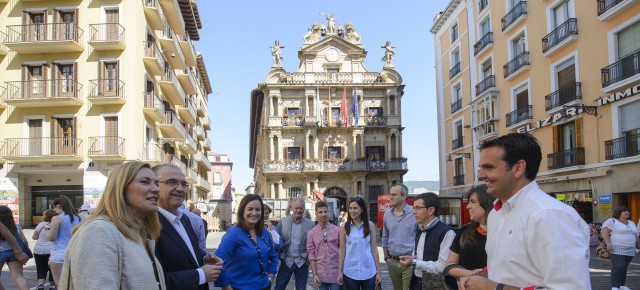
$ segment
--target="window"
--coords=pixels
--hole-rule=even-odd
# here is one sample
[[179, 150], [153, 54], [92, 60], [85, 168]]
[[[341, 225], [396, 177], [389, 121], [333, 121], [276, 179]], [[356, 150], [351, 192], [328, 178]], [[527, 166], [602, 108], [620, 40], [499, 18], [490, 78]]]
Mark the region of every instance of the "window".
[[327, 158], [330, 159], [341, 159], [342, 157], [342, 147], [328, 147], [327, 150]]
[[302, 157], [302, 152], [301, 147], [287, 147], [285, 148], [286, 156], [286, 160], [301, 160], [303, 156]]
[[453, 51], [451, 55], [451, 60], [452, 66], [454, 66], [460, 63], [460, 53], [458, 49], [457, 49]]
[[558, 90], [562, 91], [575, 88], [576, 79], [575, 72], [575, 67], [574, 58], [571, 58], [556, 67], [557, 75], [557, 86]]
[[373, 201], [377, 201], [379, 195], [380, 195], [384, 194], [382, 185], [371, 185], [369, 186], [368, 187], [368, 195], [367, 193], [368, 200]]
[[640, 50], [640, 21], [621, 31], [617, 35], [617, 45], [618, 51], [617, 60], [621, 59], [639, 50]]
[[638, 155], [639, 144], [640, 138], [637, 136], [640, 132], [640, 101], [637, 101], [620, 106], [620, 125], [621, 137], [625, 137], [625, 144], [623, 145], [625, 154], [624, 156], [631, 156]]
[[299, 108], [286, 108], [286, 113], [290, 116], [295, 116], [302, 115], [302, 110]]
[[221, 172], [214, 172], [214, 177], [213, 182], [216, 183], [222, 183], [222, 176]]
[[35, 156], [42, 155], [43, 131], [42, 129], [43, 121], [42, 119], [28, 119], [28, 130], [29, 144], [28, 142], [29, 150], [28, 148], [29, 155]]
[[453, 43], [458, 37], [458, 26], [459, 25], [455, 24], [451, 27], [450, 32], [451, 30], [451, 42]]
[[528, 105], [529, 107], [529, 103], [528, 96], [529, 98], [528, 92], [528, 88], [527, 84], [525, 84], [514, 91], [515, 95], [515, 108], [519, 110], [527, 108]]
[[461, 87], [459, 83], [458, 85], [454, 86], [453, 90], [452, 99], [452, 100], [454, 103], [461, 99]]
[[474, 131], [478, 139], [482, 138], [491, 134], [496, 133], [495, 126], [493, 121], [497, 118], [498, 114], [497, 107], [498, 102], [497, 100], [497, 96], [493, 95], [491, 96], [487, 96], [482, 100], [475, 103], [472, 107], [472, 119]]
[[479, 36], [482, 37], [488, 33], [491, 32], [491, 28], [490, 19], [491, 18], [487, 17], [480, 23], [479, 28]]
[[455, 159], [454, 168], [455, 171], [454, 176], [454, 185], [463, 185], [464, 183], [464, 175], [463, 158], [457, 158]]
[[299, 187], [290, 187], [287, 194], [288, 198], [290, 198], [301, 197], [302, 189]]
[[514, 58], [526, 51], [526, 40], [525, 35], [523, 32], [522, 34], [516, 37], [512, 40], [512, 50], [513, 54], [512, 57]]
[[483, 80], [492, 75], [493, 74], [492, 69], [492, 62], [491, 58], [482, 63], [481, 68], [481, 75]]
[[366, 149], [366, 156], [368, 160], [384, 160], [385, 158], [385, 151], [383, 146], [368, 146], [364, 149]]
[[565, 22], [570, 18], [568, 0], [561, 1], [558, 5], [553, 8], [553, 26], [554, 28], [559, 26]]
[[374, 116], [379, 117], [383, 116], [383, 111], [382, 107], [369, 107], [368, 109], [367, 107], [368, 115], [369, 116]]
[[463, 145], [463, 129], [462, 120], [459, 120], [454, 123], [453, 138], [452, 145], [452, 149], [456, 149], [462, 147]]

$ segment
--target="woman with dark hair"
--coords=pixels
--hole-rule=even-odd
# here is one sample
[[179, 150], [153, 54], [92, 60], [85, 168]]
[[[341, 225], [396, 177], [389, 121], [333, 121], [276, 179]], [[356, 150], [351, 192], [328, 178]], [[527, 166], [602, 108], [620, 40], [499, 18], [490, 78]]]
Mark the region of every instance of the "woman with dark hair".
[[347, 220], [340, 231], [340, 242], [338, 272], [338, 283], [343, 285], [343, 289], [356, 290], [360, 289], [365, 290], [373, 290], [381, 281], [381, 272], [375, 230], [376, 228], [373, 223], [369, 221], [365, 202], [360, 196], [349, 199]]
[[72, 228], [80, 223], [81, 218], [77, 215], [71, 202], [66, 196], [61, 195], [52, 202], [53, 209], [60, 215], [53, 217], [50, 225], [46, 226], [46, 236], [50, 241], [55, 242], [49, 259], [51, 272], [54, 278], [55, 283], [59, 285], [59, 282], [64, 260], [64, 254], [72, 234]]
[[463, 226], [453, 240], [443, 274], [458, 278], [471, 276], [483, 270], [487, 265], [487, 255], [485, 249], [487, 230], [487, 221], [488, 215], [492, 208], [495, 197], [488, 194], [486, 185], [480, 185], [472, 188], [467, 192], [466, 197], [469, 202], [466, 208], [469, 212], [471, 223]]
[[48, 240], [45, 233], [45, 229], [50, 223], [53, 217], [58, 214], [52, 209], [48, 209], [43, 214], [43, 221], [36, 226], [32, 237], [36, 242], [33, 252], [36, 265], [38, 287], [37, 285], [37, 290], [44, 290], [44, 284], [48, 273], [49, 273], [50, 289], [55, 289], [55, 282], [49, 268], [49, 261], [50, 253], [54, 246], [53, 242]]
[[264, 205], [260, 196], [253, 194], [248, 194], [240, 202], [237, 213], [237, 225], [231, 227], [223, 237], [215, 254], [225, 262], [220, 276], [214, 286], [227, 290], [233, 289], [242, 290], [271, 289], [271, 281], [277, 270], [278, 257], [270, 234], [264, 226]]
[[[5, 239], [0, 239], [0, 269], [7, 263], [12, 277], [19, 289], [24, 290], [29, 289], [28, 284], [23, 275], [23, 263], [17, 261], [14, 252], [9, 244]], [[11, 233], [16, 239], [22, 239], [25, 245], [29, 245], [26, 239], [19, 224], [15, 224], [13, 215], [11, 209], [6, 206], [0, 206], [0, 221]], [[0, 285], [0, 289], [4, 289], [1, 284]]]
[[629, 288], [625, 285], [627, 274], [628, 265], [636, 254], [636, 243], [639, 238], [638, 230], [634, 222], [630, 220], [630, 210], [625, 207], [617, 207], [613, 213], [613, 217], [605, 221], [602, 226], [601, 233], [603, 239], [607, 246], [607, 251], [611, 252], [611, 263], [612, 267], [611, 274], [611, 284], [612, 290], [628, 290]]

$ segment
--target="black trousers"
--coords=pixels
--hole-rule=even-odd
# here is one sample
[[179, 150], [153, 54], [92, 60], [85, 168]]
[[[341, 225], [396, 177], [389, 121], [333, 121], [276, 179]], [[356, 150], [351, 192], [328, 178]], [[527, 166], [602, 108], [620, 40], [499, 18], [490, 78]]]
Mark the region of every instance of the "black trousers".
[[38, 254], [34, 254], [34, 258], [36, 265], [37, 275], [37, 279], [46, 279], [47, 275], [48, 272], [49, 276], [49, 281], [52, 282], [54, 281], [50, 271], [49, 264], [49, 259], [50, 255], [49, 254], [43, 255]]

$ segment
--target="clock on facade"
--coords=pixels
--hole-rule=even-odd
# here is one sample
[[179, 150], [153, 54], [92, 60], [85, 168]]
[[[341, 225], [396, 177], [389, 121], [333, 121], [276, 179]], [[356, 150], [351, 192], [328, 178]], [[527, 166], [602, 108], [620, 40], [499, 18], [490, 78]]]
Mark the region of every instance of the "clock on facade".
[[325, 56], [328, 61], [337, 61], [339, 57], [339, 53], [338, 49], [332, 47], [332, 48], [327, 49], [325, 53]]

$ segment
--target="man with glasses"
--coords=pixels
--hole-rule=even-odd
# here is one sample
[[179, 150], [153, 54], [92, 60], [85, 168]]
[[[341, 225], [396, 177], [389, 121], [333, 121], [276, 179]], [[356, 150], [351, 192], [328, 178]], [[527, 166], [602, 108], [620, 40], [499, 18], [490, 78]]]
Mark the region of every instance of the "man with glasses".
[[277, 226], [277, 230], [281, 234], [282, 242], [282, 246], [280, 252], [280, 265], [277, 276], [275, 290], [285, 290], [290, 280], [292, 275], [295, 275], [295, 285], [297, 290], [305, 290], [308, 278], [308, 269], [309, 267], [307, 257], [307, 234], [316, 224], [303, 216], [305, 209], [305, 202], [303, 198], [297, 197], [291, 201], [290, 206], [293, 214], [281, 219]]
[[[415, 219], [419, 226], [419, 230], [415, 238], [415, 248], [412, 255], [400, 256], [400, 262], [406, 269], [412, 265], [416, 268], [414, 269], [410, 284], [410, 289], [414, 290], [418, 290], [422, 289], [422, 279], [423, 271], [434, 274], [442, 274], [450, 251], [450, 247], [455, 237], [455, 232], [447, 225], [439, 221], [438, 217], [439, 205], [439, 200], [437, 195], [431, 192], [427, 192], [419, 195], [414, 199], [413, 212]], [[445, 280], [450, 289], [457, 289], [456, 280], [449, 276], [445, 276]]]
[[157, 241], [155, 251], [157, 257], [163, 269], [166, 284], [168, 289], [187, 289], [200, 290], [209, 289], [208, 282], [212, 282], [217, 279], [222, 268], [222, 262], [216, 257], [200, 250], [198, 246], [198, 240], [188, 217], [179, 209], [183, 204], [188, 187], [184, 174], [179, 167], [171, 165], [160, 165], [153, 168], [159, 183], [159, 197], [158, 201], [160, 206], [158, 215], [162, 228], [160, 236]]
[[319, 290], [339, 290], [341, 286], [337, 283], [338, 273], [338, 261], [340, 228], [328, 222], [328, 206], [326, 202], [322, 201], [318, 201], [315, 206], [316, 216], [318, 223], [307, 235], [307, 250], [308, 256], [312, 270], [313, 278], [314, 283], [319, 286]]
[[406, 200], [408, 193], [408, 188], [402, 184], [396, 184], [390, 188], [389, 198], [392, 208], [388, 210], [384, 213], [383, 226], [382, 245], [384, 253], [384, 259], [388, 266], [389, 274], [395, 290], [408, 290], [413, 268], [411, 267], [404, 268], [399, 262], [399, 257], [404, 256], [411, 255], [414, 247], [414, 241], [406, 237], [415, 237], [417, 232], [417, 224], [415, 218], [411, 215], [412, 211], [412, 207], [406, 204]]

